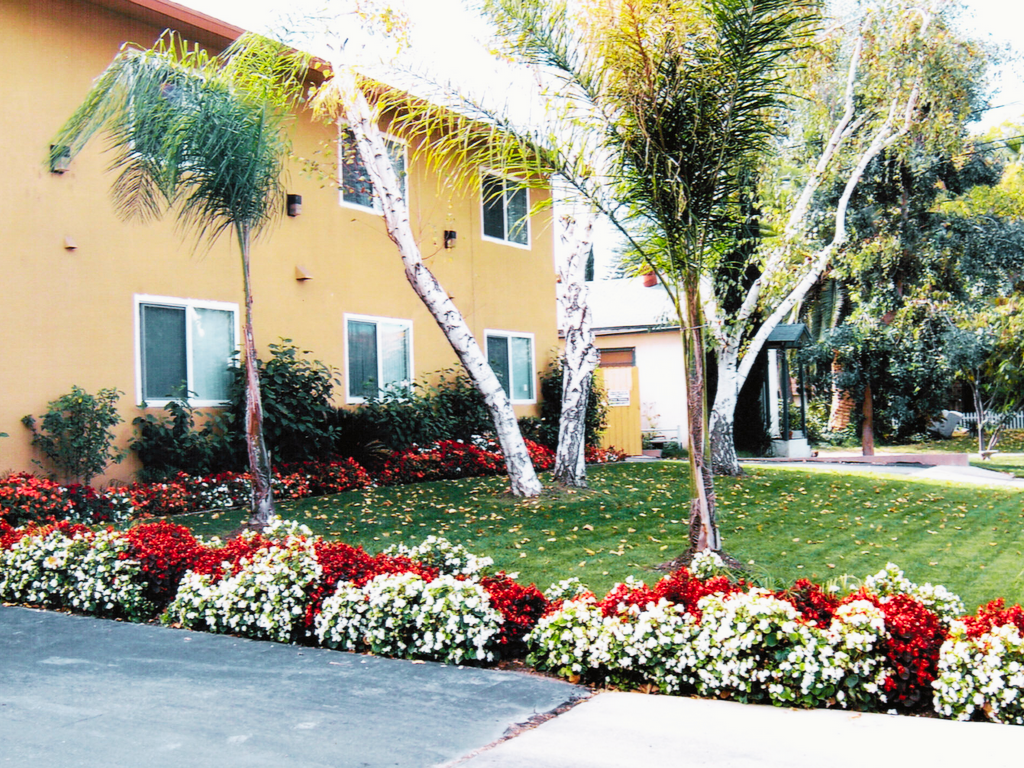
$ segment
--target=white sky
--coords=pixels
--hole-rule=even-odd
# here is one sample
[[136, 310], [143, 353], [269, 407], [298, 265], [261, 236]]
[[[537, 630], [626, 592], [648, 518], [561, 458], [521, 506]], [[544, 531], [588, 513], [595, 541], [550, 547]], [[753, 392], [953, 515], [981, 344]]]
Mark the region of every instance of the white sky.
[[[508, 99], [508, 74], [502, 76], [480, 43], [487, 35], [486, 25], [466, 8], [466, 0], [391, 0], [393, 5], [404, 7], [411, 18], [413, 49], [438, 79], [449, 78], [479, 98], [487, 89]], [[332, 0], [263, 0], [175, 0], [180, 3], [250, 30], [265, 32], [273, 30], [281, 7], [293, 12], [300, 11], [305, 7], [321, 8]], [[963, 23], [977, 35], [1000, 45], [1008, 45], [1018, 54], [1024, 54], [1024, 4], [1015, 0], [967, 0], [968, 11]], [[1024, 115], [1024, 64], [995, 71], [993, 80], [997, 90], [992, 100], [993, 106], [973, 128], [977, 132]], [[597, 254], [599, 264], [606, 268], [613, 260], [608, 247], [619, 238], [613, 231], [598, 234]]]
[[[471, 90], [476, 90], [491, 79], [499, 80], [477, 41], [487, 34], [483, 23], [465, 8], [465, 0], [392, 0], [393, 4], [406, 8], [413, 23], [414, 49], [439, 72], [461, 81], [469, 81]], [[967, 0], [968, 14], [965, 23], [979, 35], [999, 44], [1009, 44], [1019, 53], [1024, 53], [1024, 4], [1013, 0]], [[279, 9], [295, 10], [304, 7], [323, 7], [325, 0], [289, 0], [284, 6], [281, 0], [176, 0], [181, 3], [246, 28], [261, 31], [272, 29]], [[1018, 66], [1014, 72], [1003, 70], [995, 74], [999, 92], [993, 100], [993, 106], [1002, 107], [990, 111], [976, 128], [982, 128], [1024, 115], [1024, 68]]]

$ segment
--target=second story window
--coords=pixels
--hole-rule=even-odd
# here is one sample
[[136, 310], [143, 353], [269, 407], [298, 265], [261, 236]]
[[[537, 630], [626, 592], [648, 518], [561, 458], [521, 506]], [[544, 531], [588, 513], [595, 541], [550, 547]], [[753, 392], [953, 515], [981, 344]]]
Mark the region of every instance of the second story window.
[[393, 319], [361, 316], [346, 316], [347, 386], [347, 402], [360, 402], [376, 397], [385, 387], [406, 384], [411, 381], [411, 336], [412, 326], [410, 321]]
[[[380, 212], [380, 205], [374, 193], [370, 177], [357, 151], [354, 135], [350, 129], [342, 127], [338, 143], [339, 157], [339, 178], [340, 202], [344, 205]], [[402, 194], [408, 201], [408, 188], [406, 170], [406, 149], [404, 143], [387, 136], [386, 142], [390, 159], [403, 187]]]
[[525, 247], [529, 247], [529, 198], [528, 189], [514, 179], [510, 179], [491, 173], [483, 173], [482, 178], [483, 234], [485, 238], [496, 240]]

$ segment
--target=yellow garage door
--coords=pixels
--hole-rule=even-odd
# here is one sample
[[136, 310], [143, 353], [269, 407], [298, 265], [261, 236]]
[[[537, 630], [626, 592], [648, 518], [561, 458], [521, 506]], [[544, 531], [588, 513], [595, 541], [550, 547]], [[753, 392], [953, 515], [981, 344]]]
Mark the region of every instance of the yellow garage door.
[[602, 435], [601, 445], [606, 448], [613, 447], [626, 452], [629, 455], [640, 455], [642, 451], [641, 424], [638, 370], [635, 366], [600, 367], [601, 374], [609, 405], [606, 429]]

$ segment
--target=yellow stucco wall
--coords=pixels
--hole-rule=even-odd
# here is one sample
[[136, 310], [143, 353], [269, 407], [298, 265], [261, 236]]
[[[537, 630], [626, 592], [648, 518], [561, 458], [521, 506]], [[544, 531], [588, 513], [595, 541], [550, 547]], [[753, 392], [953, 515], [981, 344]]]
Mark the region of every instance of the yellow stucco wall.
[[[93, 142], [64, 175], [49, 173], [44, 161], [51, 137], [83, 98], [90, 85], [126, 40], [149, 45], [163, 29], [79, 0], [5, 0], [0, 5], [0, 70], [5, 74], [0, 84], [0, 156], [5, 177], [0, 185], [0, 359], [0, 433], [0, 471], [32, 468], [28, 432], [19, 422], [23, 414], [42, 414], [47, 403], [76, 384], [90, 391], [113, 386], [125, 392], [120, 445], [131, 435], [130, 420], [141, 413], [136, 404], [134, 295], [141, 294], [242, 303], [240, 261], [234, 243], [226, 236], [210, 248], [178, 230], [173, 215], [156, 222], [120, 221], [108, 193], [113, 179], [102, 136]], [[336, 187], [304, 173], [295, 161], [288, 171], [286, 189], [303, 197], [303, 213], [297, 218], [282, 217], [255, 244], [252, 259], [256, 342], [260, 351], [284, 336], [341, 371], [344, 367], [343, 314], [350, 313], [407, 319], [413, 322], [413, 368], [417, 376], [455, 365], [456, 359], [441, 332], [406, 282], [400, 259], [378, 215], [339, 205]], [[482, 343], [484, 328], [534, 334], [537, 371], [543, 371], [557, 345], [552, 225], [548, 213], [533, 215], [529, 250], [483, 240], [479, 194], [452, 196], [439, 191], [437, 179], [419, 162], [409, 168], [410, 213], [425, 258]], [[306, 158], [333, 137], [333, 131], [300, 117], [293, 127], [294, 155]], [[444, 251], [440, 241], [445, 228], [458, 231], [457, 249]], [[113, 469], [107, 478], [128, 479], [137, 466], [129, 462]], [[305, 267], [313, 279], [297, 282], [295, 266]], [[521, 415], [536, 412], [533, 406], [516, 406]], [[78, 248], [65, 250], [65, 238], [71, 238]]]

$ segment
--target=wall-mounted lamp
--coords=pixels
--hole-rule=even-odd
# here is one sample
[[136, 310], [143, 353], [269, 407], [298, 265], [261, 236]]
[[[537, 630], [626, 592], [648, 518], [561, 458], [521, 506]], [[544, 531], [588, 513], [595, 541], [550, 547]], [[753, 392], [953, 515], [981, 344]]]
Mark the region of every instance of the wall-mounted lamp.
[[64, 249], [69, 251], [73, 251], [77, 249], [77, 244], [72, 237], [69, 235], [64, 237]]
[[62, 174], [68, 170], [70, 165], [70, 151], [68, 147], [54, 145], [50, 145], [50, 169], [51, 173]]
[[444, 249], [455, 249], [457, 241], [457, 232], [453, 230], [445, 230], [443, 234]]
[[295, 279], [300, 282], [312, 279], [312, 274], [304, 267], [300, 265], [296, 265], [295, 270]]
[[302, 211], [302, 196], [297, 194], [287, 194], [286, 201], [286, 209], [288, 217], [296, 217], [300, 215]]

